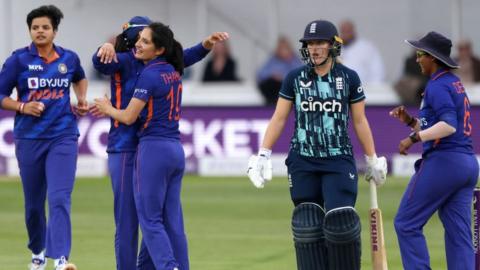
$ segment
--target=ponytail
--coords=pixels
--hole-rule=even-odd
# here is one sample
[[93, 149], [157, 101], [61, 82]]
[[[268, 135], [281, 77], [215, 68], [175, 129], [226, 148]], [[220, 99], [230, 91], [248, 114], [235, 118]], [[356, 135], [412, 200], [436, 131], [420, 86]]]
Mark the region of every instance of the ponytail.
[[164, 55], [168, 63], [171, 64], [180, 75], [183, 75], [184, 66], [183, 55], [183, 47], [178, 41], [174, 39], [174, 35], [169, 27], [159, 22], [154, 22], [148, 26], [152, 31], [152, 41], [156, 48], [164, 47], [165, 51]]
[[169, 54], [166, 55], [167, 62], [168, 62], [173, 65], [176, 71], [181, 75], [183, 75], [184, 65], [183, 52], [183, 48], [181, 44], [178, 41], [174, 40], [172, 49]]

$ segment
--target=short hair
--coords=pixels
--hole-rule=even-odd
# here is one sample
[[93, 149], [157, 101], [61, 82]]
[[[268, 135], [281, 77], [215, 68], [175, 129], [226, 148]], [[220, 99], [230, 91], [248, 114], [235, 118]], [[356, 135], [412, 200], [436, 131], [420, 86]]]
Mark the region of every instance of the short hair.
[[32, 21], [36, 18], [43, 17], [47, 17], [49, 18], [52, 25], [54, 31], [57, 31], [59, 25], [61, 20], [64, 16], [61, 10], [55, 6], [53, 5], [45, 5], [30, 11], [30, 12], [27, 16], [27, 24], [29, 28], [30, 29], [31, 29]]

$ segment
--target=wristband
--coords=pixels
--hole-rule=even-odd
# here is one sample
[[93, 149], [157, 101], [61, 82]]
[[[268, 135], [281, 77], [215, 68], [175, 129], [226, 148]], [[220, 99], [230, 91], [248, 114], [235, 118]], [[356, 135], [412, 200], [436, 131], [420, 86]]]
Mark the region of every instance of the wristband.
[[414, 117], [410, 118], [412, 119], [407, 123], [407, 126], [412, 127], [412, 128], [416, 125], [417, 121], [418, 120]]
[[18, 107], [18, 111], [21, 115], [22, 114], [24, 113], [24, 109], [25, 103], [22, 102]]
[[416, 143], [420, 141], [421, 141], [421, 139], [418, 133], [418, 132], [415, 131], [411, 133], [410, 132], [409, 137], [412, 142], [412, 143]]

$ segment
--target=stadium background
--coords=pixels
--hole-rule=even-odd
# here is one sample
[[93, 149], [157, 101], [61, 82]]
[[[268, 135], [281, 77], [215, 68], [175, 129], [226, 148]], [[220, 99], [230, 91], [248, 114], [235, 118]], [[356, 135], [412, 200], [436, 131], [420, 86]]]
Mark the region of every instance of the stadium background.
[[[379, 85], [366, 85], [367, 109], [379, 153], [389, 157], [392, 176], [386, 186], [379, 190], [379, 201], [384, 213], [387, 247], [391, 269], [401, 269], [392, 221], [413, 162], [420, 152], [418, 146], [408, 157], [400, 157], [394, 153], [400, 139], [408, 133], [408, 129], [400, 126], [385, 114], [399, 102], [392, 89], [392, 84], [400, 77], [404, 59], [411, 50], [402, 41], [407, 38], [416, 38], [431, 30], [442, 32], [454, 41], [464, 38], [472, 39], [475, 52], [480, 53], [480, 34], [478, 30], [480, 2], [473, 0], [416, 0], [394, 1], [368, 0], [360, 1], [266, 0], [262, 1], [206, 0], [145, 0], [137, 1], [115, 0], [70, 0], [66, 1], [0, 0], [0, 59], [2, 63], [14, 49], [25, 46], [30, 42], [25, 19], [30, 10], [42, 4], [56, 4], [65, 14], [55, 43], [77, 51], [89, 77], [93, 74], [90, 58], [98, 46], [121, 30], [121, 25], [134, 15], [145, 15], [169, 24], [184, 46], [193, 45], [213, 31], [228, 31], [231, 35], [230, 45], [238, 66], [238, 73], [242, 81], [234, 84], [203, 84], [199, 82], [204, 63], [194, 66], [191, 80], [185, 82], [184, 107], [182, 127], [182, 137], [188, 157], [189, 174], [185, 179], [183, 198], [191, 253], [192, 269], [294, 269], [294, 257], [289, 227], [290, 205], [283, 160], [288, 147], [289, 133], [285, 133], [274, 152], [275, 180], [264, 190], [256, 191], [244, 176], [247, 157], [257, 151], [259, 140], [273, 109], [261, 107], [262, 101], [254, 83], [255, 71], [266, 59], [273, 49], [278, 35], [284, 34], [296, 45], [306, 23], [322, 17], [336, 23], [348, 18], [355, 22], [360, 37], [369, 39], [380, 49], [386, 69], [387, 83]], [[112, 197], [106, 172], [105, 141], [109, 126], [108, 120], [86, 117], [79, 121], [81, 154], [79, 158], [77, 183], [73, 195], [73, 226], [74, 240], [72, 258], [82, 269], [113, 269], [113, 222]], [[5, 175], [0, 182], [0, 269], [26, 269], [28, 253], [25, 247], [26, 237], [23, 220], [22, 195], [12, 140], [13, 114], [0, 111], [0, 174]], [[445, 269], [441, 224], [434, 218], [425, 229], [431, 250], [432, 268]], [[480, 85], [466, 85], [473, 105], [473, 114], [475, 149], [478, 154], [480, 135], [475, 130], [480, 104]], [[368, 191], [366, 184], [361, 182], [358, 207], [365, 229], [367, 225]], [[89, 101], [110, 91], [106, 82], [90, 80]], [[368, 229], [362, 232], [364, 242], [362, 264], [369, 270]], [[363, 157], [357, 146], [356, 157]], [[362, 169], [362, 158], [357, 162]]]

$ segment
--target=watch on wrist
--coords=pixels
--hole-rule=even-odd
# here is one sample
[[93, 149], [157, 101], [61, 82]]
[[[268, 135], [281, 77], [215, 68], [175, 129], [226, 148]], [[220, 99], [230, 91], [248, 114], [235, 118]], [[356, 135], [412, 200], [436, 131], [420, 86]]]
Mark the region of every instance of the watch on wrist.
[[409, 137], [412, 142], [412, 143], [416, 143], [420, 141], [421, 141], [420, 137], [418, 133], [418, 132], [415, 131], [411, 133], [410, 132]]

